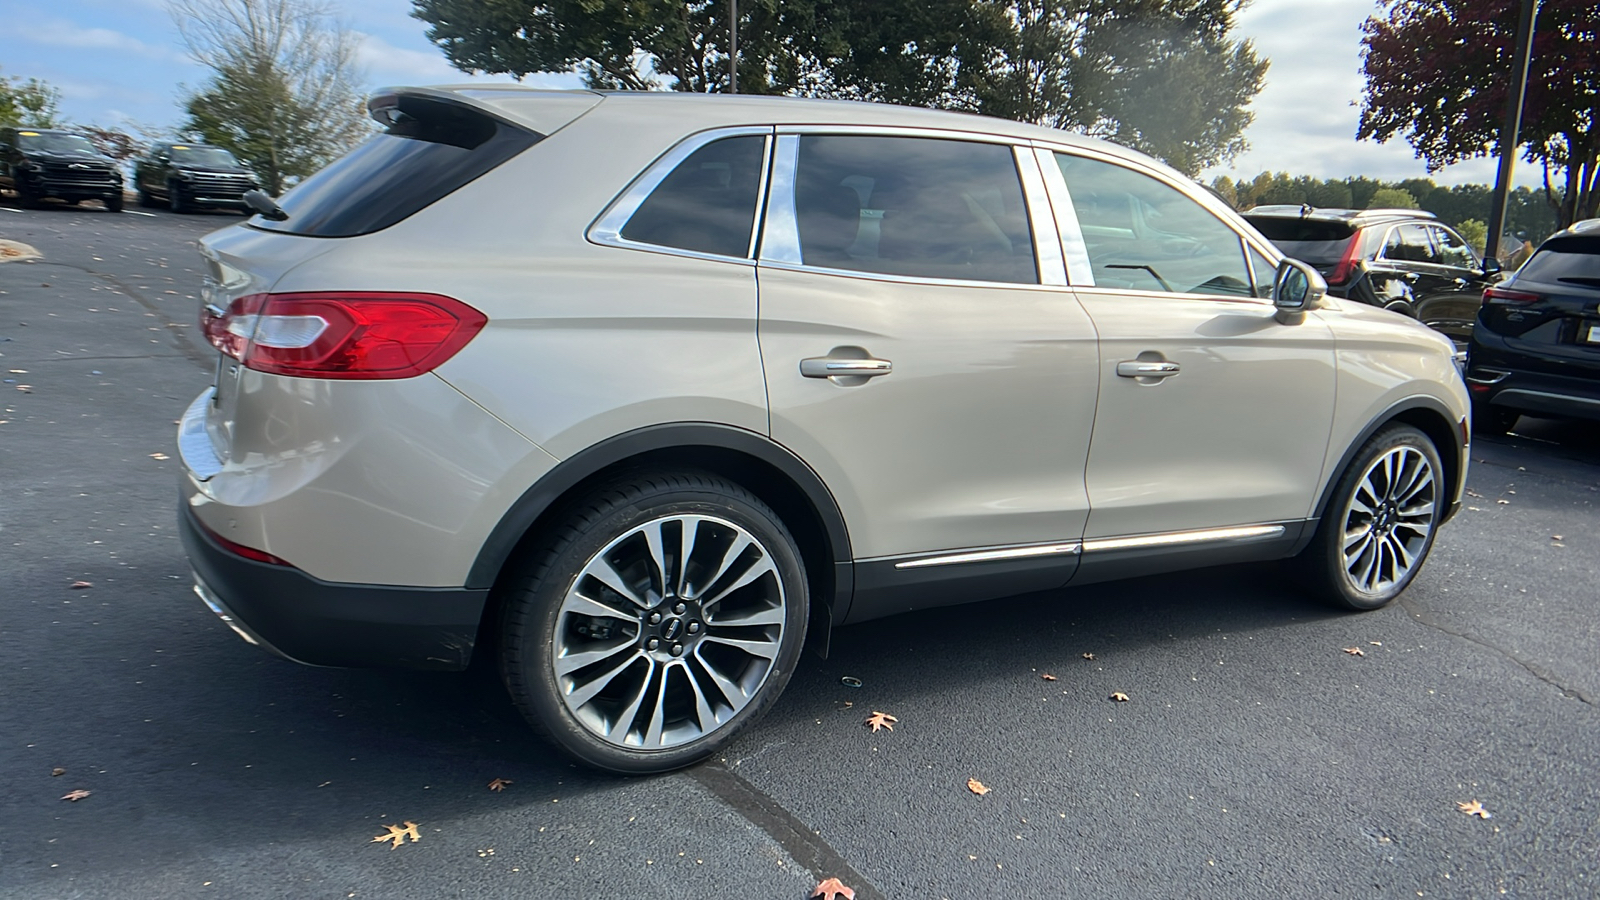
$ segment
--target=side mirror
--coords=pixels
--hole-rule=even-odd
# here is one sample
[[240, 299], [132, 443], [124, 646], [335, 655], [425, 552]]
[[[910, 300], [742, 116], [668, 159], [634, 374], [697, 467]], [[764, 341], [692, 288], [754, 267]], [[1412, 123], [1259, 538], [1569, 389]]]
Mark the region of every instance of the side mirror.
[[1277, 311], [1275, 318], [1282, 324], [1298, 324], [1303, 318], [1305, 312], [1317, 308], [1327, 292], [1327, 285], [1320, 273], [1305, 263], [1292, 259], [1286, 259], [1279, 265], [1275, 279], [1272, 298]]
[[1499, 260], [1494, 257], [1486, 257], [1481, 261], [1482, 278], [1487, 281], [1497, 280], [1503, 272], [1503, 268]]

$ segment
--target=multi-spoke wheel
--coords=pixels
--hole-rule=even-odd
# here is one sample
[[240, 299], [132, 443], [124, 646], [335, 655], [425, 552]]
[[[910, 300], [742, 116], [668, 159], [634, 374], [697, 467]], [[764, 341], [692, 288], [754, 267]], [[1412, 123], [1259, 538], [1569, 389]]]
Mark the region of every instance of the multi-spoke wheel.
[[769, 706], [786, 683], [803, 642], [808, 594], [796, 546], [777, 515], [742, 488], [712, 476], [687, 473], [636, 478], [599, 492], [573, 514], [569, 524], [548, 544], [541, 563], [509, 600], [505, 616], [503, 672], [514, 697], [536, 727], [582, 761], [618, 772], [655, 772], [688, 765], [714, 752]]
[[1439, 456], [1428, 436], [1407, 425], [1392, 425], [1375, 434], [1357, 455], [1337, 485], [1312, 544], [1306, 549], [1307, 561], [1321, 584], [1337, 604], [1366, 611], [1384, 606], [1401, 593], [1419, 571], [1430, 549], [1446, 499]]

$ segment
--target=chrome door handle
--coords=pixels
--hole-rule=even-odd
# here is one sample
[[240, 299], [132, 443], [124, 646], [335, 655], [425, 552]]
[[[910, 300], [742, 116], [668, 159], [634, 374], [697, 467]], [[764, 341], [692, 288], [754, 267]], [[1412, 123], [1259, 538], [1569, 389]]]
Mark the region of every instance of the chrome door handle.
[[871, 358], [863, 359], [854, 359], [823, 357], [801, 359], [800, 372], [803, 377], [814, 378], [851, 377], [873, 377], [892, 373], [892, 361]]
[[1121, 377], [1138, 378], [1164, 378], [1179, 374], [1180, 366], [1176, 362], [1164, 361], [1127, 360], [1119, 362], [1116, 367], [1116, 374]]

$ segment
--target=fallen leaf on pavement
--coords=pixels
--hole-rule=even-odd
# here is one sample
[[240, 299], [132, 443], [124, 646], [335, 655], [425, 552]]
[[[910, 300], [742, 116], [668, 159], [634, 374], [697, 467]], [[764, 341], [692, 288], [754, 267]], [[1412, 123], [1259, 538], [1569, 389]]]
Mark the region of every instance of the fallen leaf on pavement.
[[1349, 647], [1343, 648], [1343, 652], [1355, 656], [1364, 656], [1365, 654], [1363, 650], [1359, 647]]
[[872, 715], [864, 722], [865, 725], [870, 726], [873, 732], [877, 732], [883, 727], [893, 732], [893, 723], [898, 722], [897, 718], [889, 714], [877, 711], [873, 711]]
[[1041, 676], [1042, 680], [1049, 681], [1053, 682], [1058, 680], [1057, 677], [1052, 674], [1048, 673], [1042, 673]]
[[66, 774], [66, 769], [59, 767], [53, 768], [51, 773], [52, 777], [57, 777]]
[[1470, 816], [1475, 816], [1482, 819], [1487, 819], [1492, 818], [1492, 814], [1484, 808], [1481, 802], [1477, 800], [1473, 800], [1469, 802], [1458, 802], [1457, 805], [1460, 811]]
[[20, 384], [16, 386], [16, 390], [25, 393], [32, 393], [32, 385]]
[[83, 789], [74, 789], [59, 799], [76, 802], [91, 795], [91, 791]]
[[1086, 660], [1095, 660], [1096, 658], [1095, 654], [1086, 652], [1086, 653], [1081, 654], [1082, 658]]
[[1555, 541], [1561, 541], [1564, 539], [1562, 535], [1551, 535], [1551, 539]]
[[987, 787], [978, 780], [970, 777], [967, 783], [967, 787], [973, 794], [981, 796], [989, 793], [991, 789]]
[[1109, 697], [1110, 700], [1117, 702], [1129, 702], [1129, 696], [1121, 692], [1114, 692]]
[[498, 778], [491, 779], [487, 786], [489, 790], [497, 792], [503, 791], [507, 785], [513, 784], [513, 780]]
[[166, 460], [170, 458], [167, 454], [160, 452], [149, 454], [149, 457], [156, 460]]
[[381, 834], [372, 838], [372, 842], [379, 842], [392, 841], [392, 849], [398, 848], [407, 836], [414, 843], [420, 841], [420, 836], [417, 831], [417, 822], [405, 821], [404, 826], [388, 824], [383, 826], [388, 830], [388, 834]]
[[1368, 641], [1368, 644], [1374, 646], [1382, 646], [1382, 643], [1378, 641]]
[[837, 877], [831, 877], [818, 884], [811, 897], [815, 898], [820, 897], [824, 900], [837, 900], [837, 898], [845, 898], [845, 900], [854, 900], [855, 896], [854, 890], [846, 886]]
[[77, 590], [90, 588], [93, 586], [92, 582], [80, 580], [79, 581], [75, 581], [69, 585], [69, 589]]
[[1510, 501], [1505, 499], [1497, 499], [1496, 504], [1509, 505]]

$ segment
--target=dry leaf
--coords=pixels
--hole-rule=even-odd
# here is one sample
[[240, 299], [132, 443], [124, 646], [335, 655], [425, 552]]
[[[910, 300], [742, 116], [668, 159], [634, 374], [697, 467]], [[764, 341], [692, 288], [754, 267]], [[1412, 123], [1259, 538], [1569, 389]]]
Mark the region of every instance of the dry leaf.
[[379, 842], [392, 841], [392, 849], [398, 848], [406, 837], [409, 837], [412, 843], [418, 842], [421, 838], [417, 831], [417, 822], [405, 821], [404, 826], [388, 824], [383, 826], [388, 830], [388, 834], [381, 834], [372, 838], [372, 842]]
[[91, 791], [83, 789], [74, 789], [59, 799], [76, 802], [91, 795]]
[[1505, 499], [1497, 499], [1496, 504], [1509, 505], [1510, 501]]
[[811, 897], [815, 898], [820, 897], [824, 900], [837, 900], [837, 898], [845, 898], [845, 900], [854, 900], [855, 896], [854, 890], [846, 886], [836, 877], [830, 877], [817, 885]]
[[1551, 538], [1554, 541], [1560, 541], [1564, 540], [1563, 536], [1559, 535], [1552, 535]]
[[513, 784], [513, 780], [498, 778], [491, 779], [487, 786], [489, 790], [497, 792], [503, 791], [507, 785]]
[[1363, 650], [1359, 647], [1349, 647], [1343, 648], [1343, 652], [1355, 656], [1364, 656], [1365, 654]]
[[1116, 702], [1129, 702], [1129, 697], [1125, 693], [1119, 692], [1115, 692], [1110, 695], [1109, 699]]
[[991, 789], [987, 787], [975, 778], [970, 778], [967, 782], [967, 787], [973, 794], [981, 796], [989, 793]]
[[16, 390], [25, 393], [32, 393], [32, 386], [25, 384], [16, 385]]
[[59, 767], [53, 768], [51, 773], [52, 777], [57, 777], [66, 774], [66, 769]]
[[92, 582], [80, 580], [74, 582], [69, 585], [69, 589], [77, 590], [90, 588], [93, 587]]
[[870, 726], [873, 732], [877, 732], [882, 728], [886, 728], [890, 731], [893, 731], [893, 723], [898, 722], [897, 718], [889, 714], [877, 711], [873, 711], [872, 715], [864, 722], [865, 725]]
[[170, 458], [167, 454], [160, 452], [149, 454], [150, 458], [160, 461], [161, 460], [166, 460]]
[[1487, 819], [1492, 818], [1492, 814], [1485, 809], [1480, 801], [1476, 800], [1468, 802], [1458, 802], [1457, 805], [1460, 811], [1470, 816], [1475, 816], [1482, 819]]
[[1080, 655], [1086, 660], [1095, 660], [1096, 658], [1095, 654], [1087, 652]]
[[1368, 644], [1374, 646], [1382, 646], [1382, 643], [1378, 641], [1368, 641]]
[[1057, 677], [1052, 674], [1048, 673], [1042, 673], [1041, 676], [1042, 680], [1049, 681], [1053, 682], [1058, 680]]

